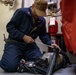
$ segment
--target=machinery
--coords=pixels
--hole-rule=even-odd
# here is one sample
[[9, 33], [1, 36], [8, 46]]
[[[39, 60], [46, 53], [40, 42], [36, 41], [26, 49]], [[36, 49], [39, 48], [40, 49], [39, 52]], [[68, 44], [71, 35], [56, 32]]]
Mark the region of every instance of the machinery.
[[63, 53], [59, 54], [59, 49], [57, 48], [53, 48], [51, 53], [47, 53], [43, 54], [43, 56], [36, 59], [38, 60], [34, 61], [26, 61], [23, 59], [21, 59], [20, 63], [18, 65], [17, 71], [22, 73], [23, 72], [28, 72], [36, 74], [50, 75], [51, 75], [56, 71], [61, 68], [67, 67], [67, 64], [70, 64], [70, 62], [67, 56], [65, 56], [67, 55]]

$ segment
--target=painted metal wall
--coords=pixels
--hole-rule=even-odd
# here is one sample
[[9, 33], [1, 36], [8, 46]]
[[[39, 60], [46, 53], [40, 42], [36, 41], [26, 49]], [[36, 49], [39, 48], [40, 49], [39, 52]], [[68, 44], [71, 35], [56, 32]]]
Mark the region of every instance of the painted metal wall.
[[4, 45], [5, 44], [3, 34], [5, 34], [7, 38], [8, 33], [6, 31], [6, 24], [8, 23], [16, 9], [21, 7], [22, 0], [16, 0], [14, 8], [12, 9], [9, 8], [9, 4], [8, 6], [6, 6], [2, 3], [0, 1], [0, 59], [3, 53]]

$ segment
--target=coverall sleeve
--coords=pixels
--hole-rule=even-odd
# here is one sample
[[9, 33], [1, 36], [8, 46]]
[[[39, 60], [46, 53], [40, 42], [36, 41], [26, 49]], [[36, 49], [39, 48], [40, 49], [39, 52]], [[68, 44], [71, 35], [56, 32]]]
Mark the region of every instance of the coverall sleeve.
[[46, 31], [46, 23], [45, 18], [42, 23], [43, 25], [42, 31], [39, 36], [40, 40], [45, 44], [50, 45], [53, 43], [50, 38]]
[[9, 32], [9, 37], [10, 35], [12, 39], [18, 40], [22, 40], [22, 39], [25, 34], [22, 33], [19, 29], [20, 24], [23, 16], [23, 12], [21, 10], [17, 9], [10, 21], [7, 25], [6, 27], [8, 34]]

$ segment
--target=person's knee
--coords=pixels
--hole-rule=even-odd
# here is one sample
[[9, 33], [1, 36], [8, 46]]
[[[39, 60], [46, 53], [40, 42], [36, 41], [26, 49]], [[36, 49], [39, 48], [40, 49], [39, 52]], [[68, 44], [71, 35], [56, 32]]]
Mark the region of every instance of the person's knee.
[[4, 71], [9, 72], [16, 72], [17, 70], [17, 65], [15, 63], [11, 62], [6, 63], [6, 62], [1, 61], [0, 64], [1, 67]]

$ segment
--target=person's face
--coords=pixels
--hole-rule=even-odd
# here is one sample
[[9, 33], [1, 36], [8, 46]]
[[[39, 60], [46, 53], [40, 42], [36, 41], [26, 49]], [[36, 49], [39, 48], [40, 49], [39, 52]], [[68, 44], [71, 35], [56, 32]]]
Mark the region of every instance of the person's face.
[[34, 6], [32, 7], [32, 11], [33, 17], [36, 19], [40, 17], [36, 14], [36, 12]]

